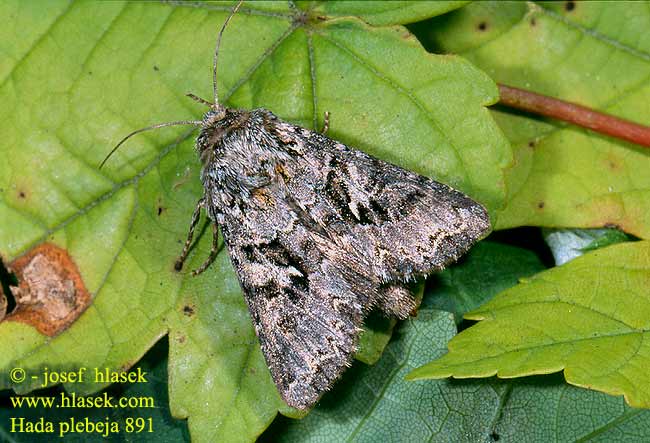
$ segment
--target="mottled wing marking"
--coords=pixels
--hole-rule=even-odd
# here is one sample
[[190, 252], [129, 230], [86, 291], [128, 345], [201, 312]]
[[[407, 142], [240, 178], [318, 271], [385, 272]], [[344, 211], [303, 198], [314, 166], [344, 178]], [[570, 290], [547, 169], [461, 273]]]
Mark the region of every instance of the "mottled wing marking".
[[301, 154], [283, 167], [292, 179], [287, 184], [289, 194], [301, 198], [314, 218], [325, 227], [346, 254], [352, 254], [361, 263], [366, 262], [372, 273], [384, 282], [406, 281], [442, 268], [460, 257], [477, 240], [489, 230], [489, 218], [484, 208], [470, 198], [448, 186], [385, 162], [336, 142], [320, 134], [282, 122], [277, 129], [287, 134], [294, 134], [293, 143], [300, 145]]
[[374, 158], [314, 132], [283, 122], [266, 110], [243, 111], [227, 110], [225, 115], [203, 129], [196, 143], [204, 165], [202, 176], [208, 213], [221, 227], [232, 262], [237, 272], [271, 374], [283, 398], [289, 405], [302, 409], [312, 406], [349, 364], [355, 350], [364, 316], [373, 307], [403, 319], [415, 308], [415, 302], [404, 283], [442, 267], [459, 256], [489, 229], [489, 220], [482, 206], [449, 187]]
[[[284, 400], [293, 407], [304, 409], [312, 406], [349, 364], [356, 349], [357, 338], [372, 289], [369, 284], [359, 284], [359, 276], [344, 270], [324, 256], [319, 245], [324, 239], [313, 239], [315, 235], [296, 217], [290, 221], [291, 230], [278, 229], [266, 239], [257, 239], [255, 244], [244, 240], [252, 238], [251, 231], [256, 229], [254, 224], [248, 223], [250, 218], [240, 224], [226, 217], [222, 229], [232, 261], [237, 271], [262, 349], [273, 378]], [[278, 190], [271, 186], [269, 194], [274, 198], [273, 211], [293, 211], [284, 199], [276, 199]], [[256, 220], [266, 212], [258, 207], [247, 207], [248, 215]]]

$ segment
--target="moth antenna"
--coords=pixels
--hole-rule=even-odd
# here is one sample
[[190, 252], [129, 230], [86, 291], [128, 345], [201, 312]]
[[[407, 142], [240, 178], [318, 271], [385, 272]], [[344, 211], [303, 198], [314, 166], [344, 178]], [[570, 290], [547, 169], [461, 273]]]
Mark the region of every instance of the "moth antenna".
[[116, 145], [109, 153], [99, 165], [99, 169], [101, 169], [107, 161], [121, 145], [125, 142], [131, 137], [142, 132], [169, 126], [180, 125], [190, 125], [201, 126], [203, 122], [201, 121], [183, 120], [185, 121], [179, 121], [156, 124], [154, 125], [139, 129], [130, 133], [121, 140]]
[[238, 10], [243, 2], [243, 0], [239, 0], [237, 4], [233, 9], [230, 14], [227, 18], [222, 26], [218, 35], [215, 51], [213, 63], [213, 79], [214, 101], [214, 107], [217, 107], [218, 103], [217, 71], [218, 55], [222, 37], [224, 31], [229, 22]]

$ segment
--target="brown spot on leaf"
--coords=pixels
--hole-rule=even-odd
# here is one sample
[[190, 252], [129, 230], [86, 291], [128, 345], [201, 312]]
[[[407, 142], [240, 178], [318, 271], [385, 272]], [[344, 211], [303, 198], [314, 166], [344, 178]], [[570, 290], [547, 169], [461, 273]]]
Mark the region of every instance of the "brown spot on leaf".
[[537, 143], [533, 140], [532, 140], [528, 142], [528, 147], [533, 148], [535, 148], [536, 144]]
[[488, 25], [487, 22], [483, 21], [482, 20], [479, 24], [478, 22], [477, 29], [480, 31], [485, 31], [488, 29]]
[[533, 17], [530, 19], [530, 23], [531, 27], [535, 27], [536, 25], [536, 21], [535, 17]]
[[44, 243], [32, 249], [8, 265], [15, 275], [19, 284], [12, 291], [16, 304], [15, 308], [3, 321], [18, 321], [31, 325], [44, 335], [53, 336], [68, 328], [91, 303], [91, 298], [82, 280], [76, 265], [72, 260], [67, 251], [49, 243]]
[[167, 207], [164, 206], [161, 198], [160, 196], [157, 200], [156, 209], [157, 215], [160, 216], [161, 216], [161, 214], [167, 210]]
[[18, 192], [18, 196], [20, 199], [24, 199], [26, 198], [26, 194], [25, 191], [21, 190]]
[[545, 202], [541, 201], [542, 202], [539, 202], [537, 206], [539, 209], [543, 209], [545, 206]]
[[565, 4], [565, 10], [568, 12], [575, 10], [576, 5], [575, 1], [567, 1]]
[[605, 160], [606, 166], [612, 171], [616, 171], [620, 169], [621, 169], [622, 160], [616, 155], [612, 153], [610, 153]]
[[187, 304], [183, 306], [183, 314], [189, 317], [193, 316], [195, 314], [195, 310], [193, 305]]

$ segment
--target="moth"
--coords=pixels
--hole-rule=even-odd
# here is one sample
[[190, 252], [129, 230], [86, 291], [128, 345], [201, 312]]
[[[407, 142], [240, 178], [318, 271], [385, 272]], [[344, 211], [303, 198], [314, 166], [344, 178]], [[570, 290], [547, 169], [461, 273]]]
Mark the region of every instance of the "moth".
[[244, 110], [228, 108], [218, 102], [217, 79], [218, 54], [224, 29], [242, 4], [240, 0], [225, 21], [218, 35], [213, 63], [214, 102], [187, 94], [210, 108], [201, 120], [163, 123], [134, 131], [119, 142], [102, 163], [124, 142], [137, 133], [166, 126], [185, 124], [201, 128], [195, 147], [202, 166], [201, 177], [204, 191], [192, 215], [188, 236], [175, 267], [180, 271], [188, 254], [201, 209], [205, 210], [213, 228], [212, 250], [208, 258], [193, 274], [204, 272], [216, 257], [219, 227], [238, 278], [269, 370], [281, 396], [288, 405], [300, 409], [311, 408], [351, 363], [365, 316], [372, 309], [378, 309], [387, 315], [405, 319], [417, 306], [407, 284], [456, 260], [489, 231], [490, 223], [485, 208], [457, 190], [366, 154], [327, 137], [328, 113], [321, 133], [283, 121], [267, 109]]

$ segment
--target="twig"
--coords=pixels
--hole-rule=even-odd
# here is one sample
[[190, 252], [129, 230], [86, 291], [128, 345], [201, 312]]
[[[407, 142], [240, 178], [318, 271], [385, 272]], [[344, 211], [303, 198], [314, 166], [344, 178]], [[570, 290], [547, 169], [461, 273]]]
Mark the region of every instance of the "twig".
[[513, 87], [499, 84], [500, 98], [500, 103], [507, 106], [565, 121], [584, 127], [603, 134], [621, 139], [646, 147], [650, 147], [650, 127], [642, 125], [610, 115], [576, 104]]

